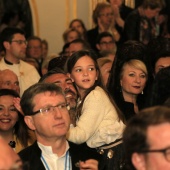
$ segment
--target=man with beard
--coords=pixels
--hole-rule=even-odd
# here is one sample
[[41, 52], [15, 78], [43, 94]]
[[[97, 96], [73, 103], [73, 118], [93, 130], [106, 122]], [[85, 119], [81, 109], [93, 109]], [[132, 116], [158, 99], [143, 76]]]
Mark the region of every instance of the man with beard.
[[1, 70], [8, 69], [12, 70], [18, 77], [20, 86], [20, 95], [22, 95], [25, 90], [29, 87], [37, 82], [39, 82], [38, 81], [40, 77], [38, 73], [34, 67], [21, 60], [25, 58], [27, 43], [27, 42], [23, 31], [17, 28], [11, 28], [11, 27], [3, 30], [2, 34], [1, 32], [0, 43], [0, 48], [5, 51], [5, 57], [1, 59], [0, 64], [0, 68]]
[[56, 67], [45, 74], [39, 81], [39, 82], [54, 83], [59, 86], [61, 87], [64, 92], [66, 96], [67, 103], [69, 103], [70, 108], [69, 112], [71, 121], [71, 123], [75, 125], [75, 110], [77, 102], [77, 93], [73, 85], [71, 78], [69, 78], [69, 77], [66, 72], [65, 72], [59, 68]]

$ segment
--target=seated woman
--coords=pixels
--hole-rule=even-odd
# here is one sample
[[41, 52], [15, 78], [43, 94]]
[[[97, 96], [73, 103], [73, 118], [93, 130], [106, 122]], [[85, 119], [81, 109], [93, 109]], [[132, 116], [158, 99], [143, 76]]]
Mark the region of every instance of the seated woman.
[[119, 108], [123, 113], [127, 121], [129, 119], [134, 115], [137, 114], [139, 110], [143, 108], [145, 103], [145, 95], [142, 94], [146, 85], [146, 84], [148, 77], [148, 73], [147, 68], [144, 61], [145, 61], [144, 57], [145, 49], [143, 45], [138, 42], [136, 42], [130, 41], [132, 42], [127, 42], [120, 48], [118, 50], [116, 54], [115, 58], [111, 71], [108, 83], [108, 90], [112, 96]]
[[17, 153], [32, 143], [31, 139], [29, 138], [28, 131], [26, 124], [25, 124], [23, 116], [19, 113], [15, 107], [13, 102], [14, 98], [19, 97], [19, 96], [15, 91], [8, 89], [0, 89], [0, 134], [1, 138], [3, 138]]
[[70, 28], [66, 30], [63, 34], [63, 39], [65, 44], [68, 43], [69, 43], [74, 40], [76, 39], [80, 39], [81, 37], [81, 35], [76, 29]]
[[110, 4], [105, 2], [100, 2], [102, 3], [97, 3], [97, 4], [93, 12], [93, 21], [96, 26], [96, 27], [87, 31], [87, 38], [90, 45], [93, 50], [97, 51], [96, 46], [96, 41], [99, 34], [103, 32], [108, 32], [112, 34], [115, 41], [116, 42], [118, 42], [120, 39], [120, 34], [116, 28], [115, 25], [114, 12]]
[[86, 40], [87, 39], [86, 34], [86, 30], [87, 32], [85, 25], [81, 19], [75, 19], [71, 21], [69, 27], [70, 28], [72, 28], [78, 31], [81, 35], [81, 39]]

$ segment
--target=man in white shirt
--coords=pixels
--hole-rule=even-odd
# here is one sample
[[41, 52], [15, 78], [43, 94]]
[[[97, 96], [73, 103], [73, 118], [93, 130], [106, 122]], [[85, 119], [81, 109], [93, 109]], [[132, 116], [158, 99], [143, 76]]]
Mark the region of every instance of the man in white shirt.
[[25, 115], [25, 121], [27, 125], [30, 129], [34, 130], [37, 138], [37, 142], [25, 149], [19, 153], [23, 161], [27, 161], [30, 165], [30, 170], [70, 170], [82, 169], [98, 170], [98, 160], [100, 160], [100, 156], [97, 152], [90, 149], [86, 148], [82, 145], [77, 145], [67, 141], [66, 138], [66, 134], [68, 130], [70, 125], [70, 121], [66, 99], [64, 93], [60, 87], [54, 84], [50, 83], [37, 83], [26, 90], [23, 95], [21, 99], [21, 106], [23, 111]]
[[21, 60], [24, 59], [26, 55], [25, 54], [26, 52], [27, 42], [23, 31], [17, 28], [5, 28], [1, 34], [0, 40], [0, 44], [1, 48], [5, 51], [5, 57], [1, 59], [0, 64], [0, 68], [1, 70], [8, 69], [12, 70], [18, 77], [20, 86], [20, 95], [22, 95], [25, 90], [30, 86], [34, 84], [38, 81], [40, 77], [37, 71], [34, 67], [27, 63]]

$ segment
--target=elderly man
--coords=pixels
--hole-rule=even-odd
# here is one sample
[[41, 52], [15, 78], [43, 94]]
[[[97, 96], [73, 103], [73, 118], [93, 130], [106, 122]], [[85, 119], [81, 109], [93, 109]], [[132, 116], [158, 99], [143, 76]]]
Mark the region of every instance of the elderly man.
[[54, 68], [56, 69], [51, 70], [40, 79], [39, 82], [54, 83], [59, 86], [61, 87], [64, 92], [66, 97], [67, 103], [69, 103], [70, 108], [69, 112], [72, 124], [75, 124], [75, 110], [77, 102], [77, 93], [74, 87], [71, 79], [66, 72], [65, 72], [59, 68]]
[[168, 107], [162, 106], [155, 106], [157, 107], [148, 108], [142, 111], [134, 117], [131, 120], [128, 124], [124, 132], [123, 138], [124, 142], [126, 156], [127, 162], [127, 169], [132, 170], [169, 170], [170, 168], [170, 110]]
[[66, 100], [65, 95], [60, 87], [54, 84], [50, 83], [40, 83], [32, 86], [25, 91], [21, 99], [21, 106], [23, 111], [25, 115], [25, 121], [29, 128], [35, 131], [36, 136], [38, 140], [33, 145], [25, 149], [19, 153], [23, 161], [29, 162], [31, 170], [43, 170], [48, 169], [52, 170], [59, 169], [63, 170], [66, 169], [70, 170], [83, 169], [89, 169], [94, 170], [98, 168], [97, 166], [98, 164], [97, 160], [100, 159], [96, 151], [85, 149], [85, 147], [71, 143], [66, 141], [66, 134], [68, 130], [70, 125], [70, 121], [69, 117], [67, 104]]
[[6, 69], [1, 71], [0, 72], [0, 89], [11, 89], [15, 91], [19, 94], [20, 92], [19, 81], [17, 75], [12, 71], [8, 69]]

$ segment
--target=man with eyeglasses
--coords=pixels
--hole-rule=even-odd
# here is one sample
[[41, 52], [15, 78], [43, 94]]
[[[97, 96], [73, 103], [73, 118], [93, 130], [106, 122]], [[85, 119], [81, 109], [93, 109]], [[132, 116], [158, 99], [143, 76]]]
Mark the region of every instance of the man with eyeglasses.
[[70, 124], [70, 120], [68, 112], [68, 107], [64, 93], [60, 87], [54, 84], [50, 83], [37, 83], [26, 90], [23, 95], [21, 99], [21, 106], [25, 116], [24, 120], [29, 128], [35, 131], [36, 136], [37, 140], [34, 144], [27, 148], [21, 151], [19, 154], [22, 160], [28, 162], [31, 170], [72, 170], [81, 169], [98, 170], [98, 159], [100, 159], [99, 155], [94, 151], [90, 149], [86, 149], [81, 145], [77, 145], [67, 141], [66, 138], [66, 134], [69, 128]]
[[113, 35], [107, 32], [102, 32], [104, 33], [100, 33], [97, 38], [96, 42], [96, 46], [100, 53], [101, 50], [102, 51], [110, 51], [116, 53], [117, 48]]
[[127, 164], [127, 169], [134, 170], [169, 170], [170, 168], [170, 110], [168, 107], [162, 106], [156, 106], [149, 108], [145, 109], [131, 119], [126, 128], [123, 135], [123, 139], [126, 156]]
[[40, 38], [37, 36], [32, 36], [28, 38], [27, 41], [28, 43], [26, 51], [26, 57], [28, 58], [32, 58], [37, 62], [38, 66], [38, 71], [41, 76], [42, 76], [41, 69], [42, 64], [43, 60], [42, 55], [43, 50], [42, 47], [42, 42], [41, 38]]
[[8, 28], [4, 29], [0, 37], [0, 48], [5, 51], [5, 55], [4, 58], [1, 59], [0, 64], [0, 68], [1, 70], [8, 69], [12, 70], [18, 77], [20, 86], [20, 95], [22, 95], [25, 89], [26, 89], [33, 84], [34, 84], [38, 81], [40, 77], [36, 69], [32, 66], [23, 61], [23, 60], [25, 57], [26, 50], [27, 44], [24, 33], [21, 29], [8, 27], [10, 28]]

